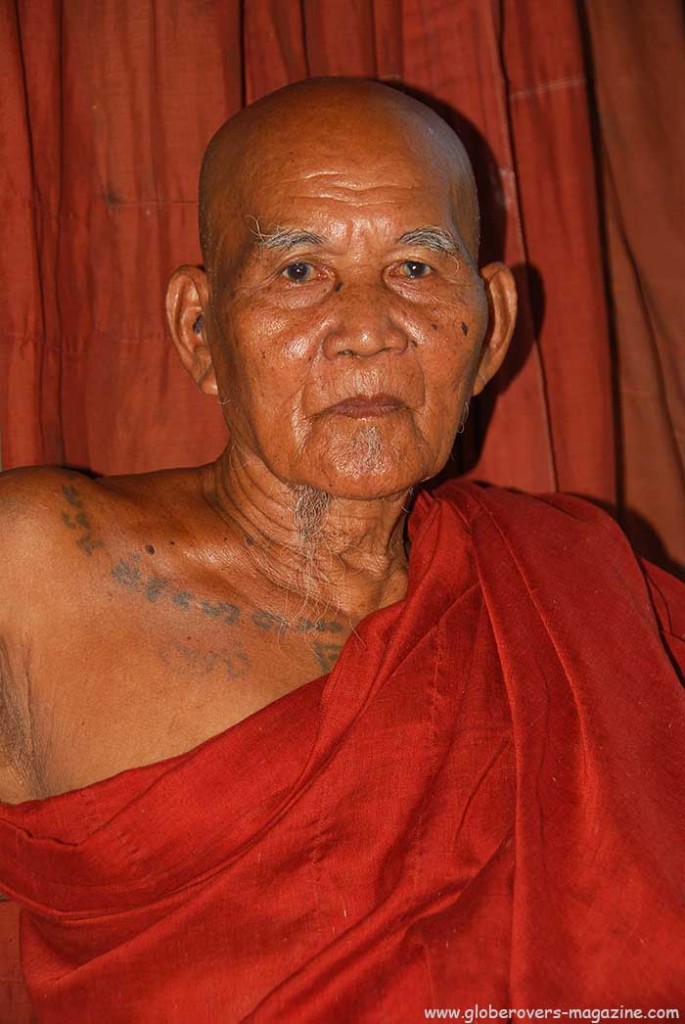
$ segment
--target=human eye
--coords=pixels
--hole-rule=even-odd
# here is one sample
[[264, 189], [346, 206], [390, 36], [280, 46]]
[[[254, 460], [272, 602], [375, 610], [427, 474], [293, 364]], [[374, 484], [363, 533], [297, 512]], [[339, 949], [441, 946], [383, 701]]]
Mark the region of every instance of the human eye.
[[292, 283], [298, 284], [302, 283], [306, 283], [312, 279], [314, 275], [314, 268], [312, 264], [304, 261], [295, 261], [287, 265], [281, 272], [281, 276]]
[[423, 262], [415, 260], [405, 260], [400, 265], [399, 269], [402, 276], [412, 280], [420, 279], [426, 277], [432, 273], [432, 268], [427, 264]]

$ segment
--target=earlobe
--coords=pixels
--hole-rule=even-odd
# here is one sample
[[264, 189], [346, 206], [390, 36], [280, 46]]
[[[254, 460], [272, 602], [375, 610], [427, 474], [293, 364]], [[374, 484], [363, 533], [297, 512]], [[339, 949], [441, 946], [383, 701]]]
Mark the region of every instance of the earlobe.
[[210, 351], [206, 338], [206, 321], [204, 311], [208, 303], [208, 284], [205, 272], [196, 266], [184, 265], [174, 271], [168, 285], [166, 299], [166, 309], [167, 319], [172, 337], [183, 366], [200, 389], [206, 394], [218, 395], [217, 382]]
[[517, 295], [515, 282], [510, 269], [502, 263], [491, 263], [481, 269], [481, 276], [485, 285], [489, 314], [489, 324], [481, 352], [473, 394], [478, 395], [501, 366], [509, 346], [515, 326], [517, 307]]

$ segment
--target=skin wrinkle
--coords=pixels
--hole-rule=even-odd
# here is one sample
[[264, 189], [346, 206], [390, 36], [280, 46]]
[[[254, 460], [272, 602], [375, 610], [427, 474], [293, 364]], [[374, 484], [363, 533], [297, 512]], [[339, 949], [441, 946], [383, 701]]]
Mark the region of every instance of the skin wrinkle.
[[[235, 502], [235, 508], [245, 508], [245, 516], [235, 520], [229, 517], [227, 521], [234, 525], [239, 521], [244, 534], [249, 532], [253, 541], [245, 550], [247, 557], [251, 560], [259, 575], [269, 574], [274, 586], [287, 592], [292, 580], [289, 570], [280, 570], [284, 560], [278, 555], [269, 558], [271, 548], [279, 552], [284, 546], [288, 551], [289, 535], [276, 539], [271, 532], [265, 532], [260, 517], [250, 515], [251, 510], [245, 496], [241, 493], [241, 480], [239, 476], [236, 491], [232, 496]], [[334, 571], [325, 577], [335, 586], [349, 570], [346, 561], [346, 556], [356, 550], [357, 540], [355, 532], [351, 529], [348, 541], [342, 531], [337, 536], [338, 544], [335, 550], [330, 545], [322, 530], [325, 520], [323, 516], [316, 532], [318, 546], [326, 548], [334, 564], [338, 565], [339, 572]], [[222, 517], [226, 516], [227, 511], [217, 497], [211, 494], [212, 487], [204, 497], [213, 510]], [[242, 461], [242, 454], [232, 444], [226, 453], [231, 463], [240, 456], [243, 469], [247, 468], [249, 461]], [[267, 500], [278, 500], [273, 487], [263, 496]], [[310, 488], [293, 488], [293, 494], [316, 492]], [[326, 513], [331, 498], [321, 492], [326, 501]], [[312, 570], [312, 562], [307, 557], [308, 569]], [[387, 500], [392, 503], [394, 496], [390, 495]], [[304, 540], [298, 530], [298, 539]], [[324, 507], [321, 501], [319, 512]], [[310, 577], [311, 572], [303, 574]]]
[[[240, 527], [244, 537], [250, 535], [252, 543], [243, 550], [258, 578], [269, 574], [274, 592], [274, 600], [267, 610], [273, 614], [277, 613], [278, 598], [284, 598], [287, 604], [294, 575], [290, 570], [281, 568], [285, 563], [278, 552], [274, 558], [269, 557], [271, 548], [279, 547], [271, 535], [265, 532], [258, 518], [250, 519], [249, 506], [246, 501], [247, 514]], [[298, 535], [305, 552], [305, 566], [300, 575], [304, 593], [294, 615], [299, 617], [310, 613], [309, 598], [313, 580], [317, 547], [322, 544], [322, 533], [328, 501], [327, 496], [321, 494], [322, 499], [314, 512], [303, 509], [306, 501], [302, 494], [313, 492], [311, 488], [295, 488], [294, 493], [298, 494], [300, 501], [299, 510], [296, 502], [298, 525]], [[239, 460], [244, 470], [249, 464], [249, 456], [239, 451], [235, 444], [231, 444], [226, 453], [232, 466]], [[213, 488], [205, 494], [205, 499], [213, 510], [224, 519], [228, 511], [212, 492]], [[241, 505], [241, 477], [237, 474], [236, 504]], [[313, 621], [318, 624], [324, 619], [325, 609], [319, 614], [313, 613]], [[264, 497], [270, 500], [274, 498], [274, 485]], [[236, 521], [231, 518], [229, 510], [228, 522], [236, 526]], [[308, 521], [316, 516], [317, 523]], [[316, 501], [310, 501], [310, 505], [316, 505]]]
[[9, 649], [5, 641], [0, 638], [0, 765], [10, 771], [20, 785], [28, 784], [35, 789], [41, 785], [44, 777], [44, 758], [42, 748], [36, 742], [35, 728], [31, 690], [31, 674], [29, 670], [30, 655], [28, 645], [22, 662], [21, 671], [28, 684], [23, 690], [25, 700], [21, 700], [22, 689], [16, 686], [16, 672], [12, 671]]
[[11, 677], [10, 660], [7, 645], [0, 638], [0, 719], [2, 726], [0, 733], [3, 742], [0, 748], [0, 757], [7, 764], [15, 763], [20, 772], [28, 756], [29, 743], [26, 728], [27, 714], [22, 712], [17, 706], [15, 691], [8, 683]]

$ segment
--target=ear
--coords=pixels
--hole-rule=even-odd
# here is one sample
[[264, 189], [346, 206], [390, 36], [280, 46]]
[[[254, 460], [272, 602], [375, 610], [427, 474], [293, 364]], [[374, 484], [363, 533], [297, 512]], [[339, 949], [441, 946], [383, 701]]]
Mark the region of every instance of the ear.
[[483, 344], [473, 394], [478, 395], [500, 367], [506, 354], [515, 327], [517, 307], [517, 295], [515, 281], [509, 268], [501, 263], [490, 263], [481, 269], [480, 273], [485, 286], [489, 312], [489, 324]]
[[205, 272], [196, 266], [184, 265], [174, 271], [168, 285], [166, 297], [166, 314], [171, 334], [183, 366], [204, 394], [218, 395], [217, 382], [210, 351], [207, 343], [206, 310], [208, 306], [209, 286]]

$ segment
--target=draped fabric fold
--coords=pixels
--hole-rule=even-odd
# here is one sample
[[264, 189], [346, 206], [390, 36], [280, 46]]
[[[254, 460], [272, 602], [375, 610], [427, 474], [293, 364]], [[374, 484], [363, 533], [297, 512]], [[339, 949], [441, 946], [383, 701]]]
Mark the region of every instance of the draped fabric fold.
[[426, 1006], [467, 1006], [479, 1001], [504, 1006], [680, 1007], [685, 988], [682, 903], [684, 798], [678, 775], [685, 735], [685, 701], [675, 662], [685, 662], [685, 587], [657, 574], [648, 581], [619, 531], [605, 515], [574, 499], [537, 500], [455, 483], [435, 497], [421, 496], [410, 521], [412, 545], [408, 597], [361, 622], [329, 677], [316, 679], [185, 755], [124, 773], [81, 790], [0, 810], [0, 886], [24, 907], [22, 957], [38, 1020], [177, 1021], [416, 1021]]

